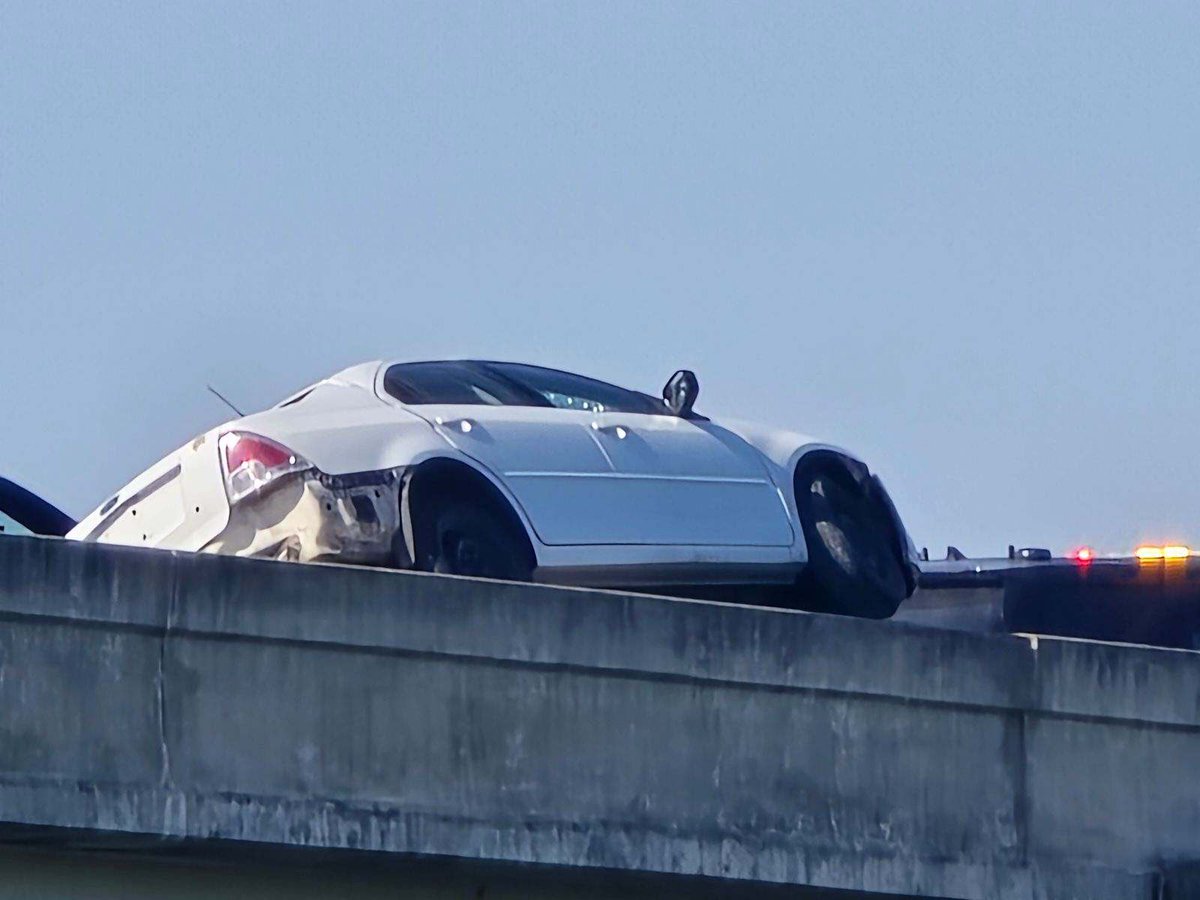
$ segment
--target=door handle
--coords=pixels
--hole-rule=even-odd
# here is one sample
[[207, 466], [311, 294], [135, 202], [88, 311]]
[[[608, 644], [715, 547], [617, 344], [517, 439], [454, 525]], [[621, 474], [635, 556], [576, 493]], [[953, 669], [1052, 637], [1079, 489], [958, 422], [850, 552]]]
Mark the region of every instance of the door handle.
[[598, 422], [594, 421], [590, 424], [593, 430], [603, 434], [615, 436], [617, 439], [624, 440], [630, 433], [630, 429], [623, 425], [602, 425]]
[[470, 433], [476, 426], [474, 422], [468, 418], [464, 418], [445, 420], [439, 416], [435, 418], [435, 424], [440, 427], [464, 433]]

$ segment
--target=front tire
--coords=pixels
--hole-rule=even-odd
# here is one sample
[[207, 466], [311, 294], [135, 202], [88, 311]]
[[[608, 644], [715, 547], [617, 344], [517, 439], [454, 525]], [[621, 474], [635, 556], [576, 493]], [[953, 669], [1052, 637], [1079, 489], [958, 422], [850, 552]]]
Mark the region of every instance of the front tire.
[[800, 462], [794, 477], [795, 500], [810, 558], [798, 584], [806, 604], [819, 611], [877, 619], [890, 618], [909, 593], [899, 534], [887, 502], [865, 470], [853, 472], [845, 460], [833, 454], [821, 454]]

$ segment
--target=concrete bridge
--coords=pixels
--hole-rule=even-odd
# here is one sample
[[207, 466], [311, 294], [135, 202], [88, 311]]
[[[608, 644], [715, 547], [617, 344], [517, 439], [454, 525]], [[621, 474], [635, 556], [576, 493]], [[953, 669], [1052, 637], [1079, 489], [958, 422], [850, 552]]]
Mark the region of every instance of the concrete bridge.
[[1200, 895], [1200, 654], [1105, 644], [967, 633], [722, 604], [325, 566], [309, 566], [10, 537], [0, 545], [0, 897], [724, 897], [1164, 898]]

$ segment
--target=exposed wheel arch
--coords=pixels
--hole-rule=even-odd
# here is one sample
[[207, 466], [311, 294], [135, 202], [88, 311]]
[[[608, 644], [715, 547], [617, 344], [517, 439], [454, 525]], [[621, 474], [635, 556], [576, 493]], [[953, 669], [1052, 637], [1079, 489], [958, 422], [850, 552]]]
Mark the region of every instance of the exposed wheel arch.
[[[801, 455], [792, 471], [793, 497], [808, 552], [808, 561], [798, 583], [814, 608], [823, 611], [886, 619], [912, 591], [915, 583], [909, 571], [903, 527], [883, 486], [862, 462], [835, 450], [823, 448]], [[843, 531], [848, 524], [862, 544], [856, 548]], [[822, 491], [820, 496], [806, 497], [810, 489]], [[864, 577], [868, 569], [885, 577]], [[827, 479], [842, 483], [841, 490]], [[830, 555], [831, 546], [841, 551]], [[829, 490], [841, 496], [836, 501]], [[866, 557], [857, 558], [873, 547]], [[832, 528], [828, 535], [820, 529]]]
[[803, 470], [828, 463], [839, 466], [849, 473], [856, 481], [862, 481], [870, 477], [869, 469], [865, 464], [846, 453], [832, 448], [824, 447], [817, 447], [808, 450], [799, 455], [793, 468], [793, 476]]
[[[845, 468], [855, 480], [861, 483], [873, 481], [881, 502], [886, 507], [895, 528], [901, 557], [907, 560], [910, 556], [910, 538], [903, 520], [892, 498], [876, 474], [872, 473], [866, 464], [843, 449], [835, 446], [821, 444], [801, 449], [791, 461], [789, 477], [792, 487], [789, 498], [794, 511], [798, 514], [796, 491], [796, 482], [802, 466], [808, 461], [833, 460]], [[916, 589], [917, 573], [915, 566], [909, 565], [907, 569], [910, 593]]]
[[491, 480], [471, 466], [461, 461], [444, 457], [436, 457], [420, 463], [405, 473], [400, 492], [400, 508], [401, 528], [393, 551], [399, 564], [416, 568], [418, 560], [418, 536], [422, 520], [447, 499], [468, 500], [497, 513], [519, 542], [529, 570], [537, 566], [537, 557], [527, 528], [511, 502]]

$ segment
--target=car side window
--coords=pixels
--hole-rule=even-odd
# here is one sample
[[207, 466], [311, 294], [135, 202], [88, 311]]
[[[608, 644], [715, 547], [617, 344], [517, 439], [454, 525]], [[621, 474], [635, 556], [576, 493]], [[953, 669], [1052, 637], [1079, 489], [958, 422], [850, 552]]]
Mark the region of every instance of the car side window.
[[0, 535], [32, 535], [33, 533], [10, 516], [2, 511], [0, 511]]
[[537, 393], [550, 405], [557, 408], [598, 413], [619, 412], [662, 415], [668, 413], [663, 404], [646, 395], [582, 376], [531, 365], [508, 363], [486, 363], [487, 367]]
[[548, 404], [540, 396], [481, 367], [467, 362], [438, 362], [403, 363], [391, 366], [385, 374], [384, 387], [389, 394], [403, 403], [413, 405], [448, 404], [461, 405], [479, 405], [544, 406]]

